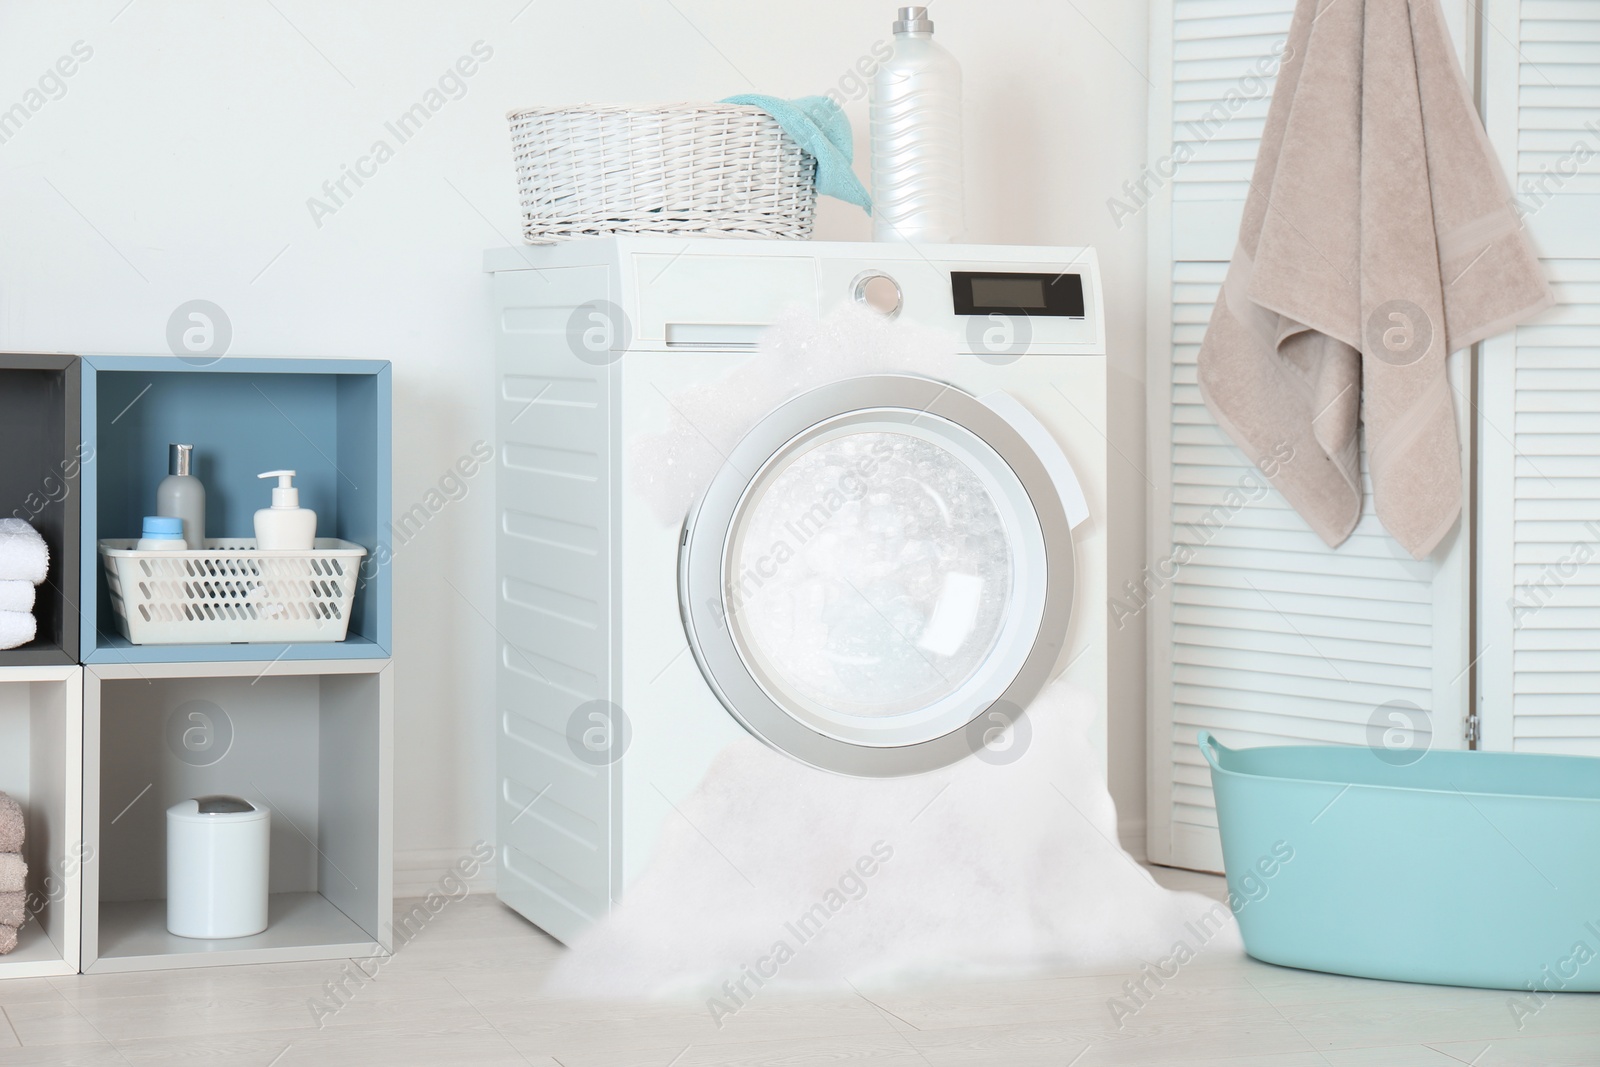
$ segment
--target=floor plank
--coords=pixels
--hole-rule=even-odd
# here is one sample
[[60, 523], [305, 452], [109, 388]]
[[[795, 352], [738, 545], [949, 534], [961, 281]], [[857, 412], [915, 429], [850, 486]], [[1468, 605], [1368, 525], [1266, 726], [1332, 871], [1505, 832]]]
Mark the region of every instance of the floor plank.
[[[0, 981], [0, 1067], [145, 1067], [271, 1067], [453, 1064], [524, 1067], [794, 1067], [867, 1063], [889, 1067], [963, 1067], [1002, 1063], [1010, 1067], [1225, 1067], [1589, 1067], [1600, 1062], [1600, 995], [1558, 995], [1531, 1019], [1512, 1016], [1506, 993], [1371, 981], [1270, 966], [1239, 956], [1205, 952], [1158, 985], [1147, 980], [1131, 1013], [1128, 986], [1143, 976], [1133, 967], [1077, 975], [1047, 971], [908, 988], [800, 992], [764, 989], [719, 1025], [702, 1000], [582, 1001], [550, 997], [541, 987], [565, 949], [490, 897], [479, 894], [449, 905], [391, 957], [373, 959]], [[1159, 882], [1221, 898], [1221, 878], [1156, 869]]]

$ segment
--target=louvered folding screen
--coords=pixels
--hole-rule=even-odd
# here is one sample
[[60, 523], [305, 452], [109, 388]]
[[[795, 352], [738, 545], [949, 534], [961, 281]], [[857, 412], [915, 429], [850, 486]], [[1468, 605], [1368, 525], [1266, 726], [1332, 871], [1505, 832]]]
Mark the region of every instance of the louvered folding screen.
[[[1367, 743], [1369, 721], [1388, 702], [1401, 701], [1432, 713], [1433, 745], [1459, 748], [1467, 700], [1468, 546], [1459, 529], [1433, 559], [1419, 564], [1388, 537], [1368, 507], [1353, 536], [1337, 550], [1329, 550], [1235, 448], [1205, 408], [1195, 383], [1196, 354], [1233, 250], [1276, 67], [1294, 7], [1292, 0], [1163, 0], [1152, 9], [1152, 174], [1165, 180], [1146, 205], [1150, 227], [1149, 354], [1150, 565], [1142, 576], [1113, 576], [1113, 626], [1144, 617], [1149, 644], [1150, 757], [1147, 844], [1152, 862], [1220, 871], [1221, 856], [1208, 770], [1194, 742], [1198, 728], [1211, 729], [1225, 744]], [[1451, 360], [1455, 385], [1465, 391], [1464, 359]]]
[[1508, 173], [1559, 302], [1557, 307], [1506, 336], [1485, 343], [1482, 359], [1479, 633], [1481, 647], [1479, 703], [1485, 749], [1600, 755], [1600, 0], [1497, 0], [1484, 6], [1492, 31], [1484, 35], [1485, 115], [1490, 136]]

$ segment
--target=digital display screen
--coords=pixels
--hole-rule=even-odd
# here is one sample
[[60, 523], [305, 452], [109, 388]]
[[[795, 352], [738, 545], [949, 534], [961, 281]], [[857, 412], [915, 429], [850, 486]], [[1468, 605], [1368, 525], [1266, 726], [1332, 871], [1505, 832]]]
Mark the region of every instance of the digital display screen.
[[1083, 275], [1065, 270], [1058, 273], [953, 271], [951, 275], [953, 310], [959, 315], [1023, 314], [1028, 316], [1082, 318], [1086, 315]]
[[1044, 282], [1040, 277], [1032, 276], [979, 275], [971, 279], [971, 294], [973, 302], [979, 305], [1043, 310], [1046, 306]]

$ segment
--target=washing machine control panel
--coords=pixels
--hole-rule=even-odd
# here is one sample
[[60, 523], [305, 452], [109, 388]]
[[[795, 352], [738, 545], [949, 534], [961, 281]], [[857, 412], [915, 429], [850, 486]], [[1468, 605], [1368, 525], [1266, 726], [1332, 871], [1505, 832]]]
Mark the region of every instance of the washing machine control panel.
[[824, 317], [843, 304], [854, 304], [903, 322], [950, 334], [962, 352], [1004, 363], [1022, 352], [1043, 355], [1104, 355], [1105, 343], [1100, 276], [1093, 249], [1061, 246], [927, 245], [923, 244], [632, 238], [628, 240], [618, 301], [630, 317], [631, 346], [647, 350], [757, 350], [762, 333], [791, 306], [812, 307]]
[[955, 335], [961, 351], [1002, 362], [1024, 352], [1042, 355], [1104, 354], [1104, 341], [1098, 271], [1092, 253], [1082, 249], [1048, 249], [995, 246], [941, 248], [936, 258], [927, 246], [910, 250], [891, 245], [876, 255], [859, 255], [860, 246], [833, 246], [855, 255], [816, 255], [820, 311], [824, 316], [839, 303], [850, 302], [896, 319]]
[[957, 315], [1019, 314], [1080, 319], [1086, 314], [1082, 278], [1078, 273], [989, 272], [951, 271], [952, 304]]

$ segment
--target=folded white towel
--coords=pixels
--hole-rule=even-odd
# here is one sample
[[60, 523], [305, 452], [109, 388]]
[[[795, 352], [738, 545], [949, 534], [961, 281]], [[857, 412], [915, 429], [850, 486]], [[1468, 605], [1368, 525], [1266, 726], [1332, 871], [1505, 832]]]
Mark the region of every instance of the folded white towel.
[[0, 580], [0, 611], [31, 613], [35, 605], [35, 586], [29, 581], [21, 579]]
[[49, 558], [48, 549], [39, 533], [25, 521], [17, 518], [2, 518], [0, 522], [0, 580], [25, 580], [37, 585], [43, 583], [47, 575]]
[[0, 611], [0, 650], [15, 648], [33, 641], [37, 634], [37, 624], [34, 616], [28, 612]]

